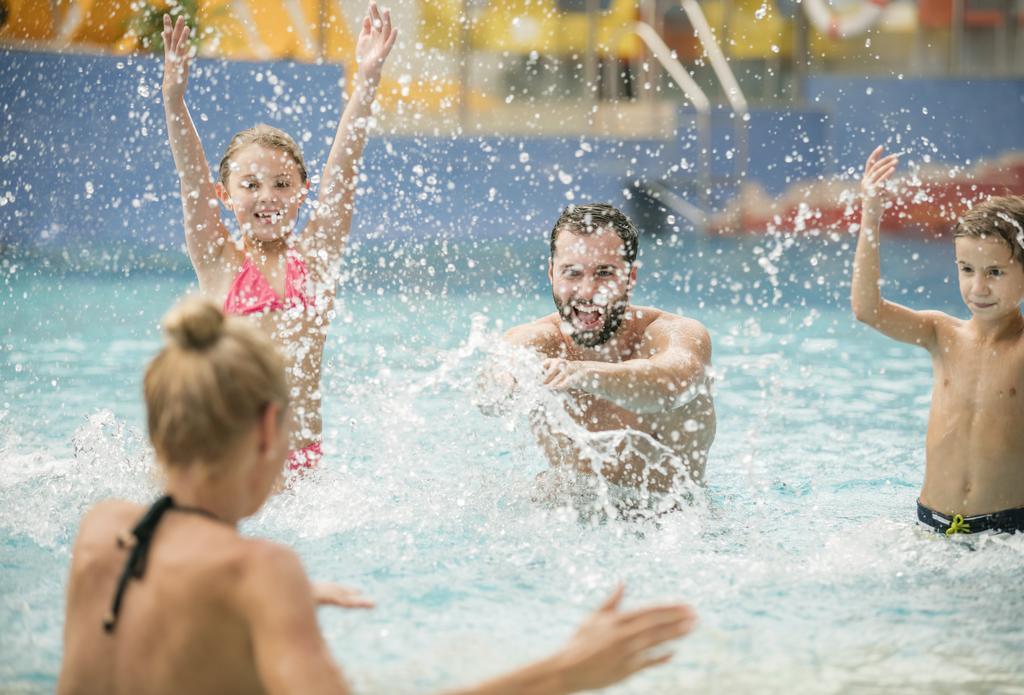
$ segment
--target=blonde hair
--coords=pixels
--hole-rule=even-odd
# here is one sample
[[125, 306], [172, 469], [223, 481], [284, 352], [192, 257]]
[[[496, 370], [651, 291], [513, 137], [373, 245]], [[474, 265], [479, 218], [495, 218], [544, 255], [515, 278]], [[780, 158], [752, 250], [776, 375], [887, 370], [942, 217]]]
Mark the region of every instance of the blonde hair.
[[283, 361], [268, 338], [253, 325], [241, 318], [226, 316], [211, 301], [192, 298], [183, 301], [166, 315], [163, 324], [167, 344], [148, 366], [144, 379], [144, 395], [146, 404], [149, 436], [159, 459], [167, 465], [183, 465], [197, 460], [208, 462], [216, 461], [255, 425], [270, 403], [280, 404], [282, 415], [289, 399]]
[[259, 124], [238, 133], [231, 139], [219, 166], [219, 176], [222, 183], [227, 186], [230, 170], [230, 160], [241, 149], [252, 144], [282, 151], [288, 154], [298, 166], [302, 184], [306, 184], [308, 176], [303, 156], [299, 147], [295, 140], [282, 130], [265, 124]]

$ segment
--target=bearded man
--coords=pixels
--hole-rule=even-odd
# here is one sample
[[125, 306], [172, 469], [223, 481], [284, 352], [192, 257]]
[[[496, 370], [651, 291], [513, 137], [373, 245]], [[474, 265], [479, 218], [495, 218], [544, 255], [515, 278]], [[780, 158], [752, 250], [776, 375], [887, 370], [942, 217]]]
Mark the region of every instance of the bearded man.
[[[648, 493], [667, 493], [682, 481], [702, 484], [707, 456], [716, 431], [716, 415], [709, 383], [711, 344], [709, 333], [699, 321], [656, 309], [631, 305], [630, 298], [637, 281], [638, 230], [621, 211], [608, 204], [587, 204], [567, 207], [551, 230], [549, 275], [556, 312], [507, 332], [506, 342], [536, 351], [542, 360], [541, 380], [549, 388], [569, 394], [560, 403], [568, 417], [539, 405], [533, 412], [533, 427], [552, 467], [562, 474], [593, 479], [601, 475], [607, 482]], [[518, 384], [509, 383], [510, 390], [519, 391]]]

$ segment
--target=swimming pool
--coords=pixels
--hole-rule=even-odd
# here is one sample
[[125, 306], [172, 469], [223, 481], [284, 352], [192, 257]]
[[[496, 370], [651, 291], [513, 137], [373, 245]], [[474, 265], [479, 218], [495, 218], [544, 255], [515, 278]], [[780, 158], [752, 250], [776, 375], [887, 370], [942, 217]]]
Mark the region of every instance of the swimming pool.
[[[921, 482], [931, 374], [927, 353], [885, 339], [856, 323], [847, 307], [850, 237], [825, 235], [794, 240], [645, 240], [637, 302], [680, 311], [704, 321], [713, 336], [719, 428], [707, 469], [708, 492], [693, 508], [652, 522], [582, 521], [569, 509], [542, 509], [530, 500], [533, 476], [546, 467], [523, 421], [483, 417], [472, 404], [483, 339], [505, 327], [550, 311], [551, 302], [543, 271], [545, 243], [439, 249], [421, 245], [361, 246], [350, 253], [328, 349], [324, 381], [327, 460], [321, 475], [276, 498], [243, 529], [294, 545], [312, 576], [359, 586], [379, 604], [373, 612], [319, 611], [331, 649], [361, 693], [407, 693], [465, 684], [547, 653], [621, 580], [627, 584], [628, 605], [679, 597], [696, 606], [702, 623], [671, 663], [610, 690], [617, 693], [918, 691], [930, 688], [971, 692], [1018, 691], [1024, 678], [1024, 596], [1020, 591], [1024, 538], [947, 539], [914, 526], [914, 502]], [[154, 495], [140, 399], [141, 370], [159, 344], [158, 319], [193, 280], [187, 273], [145, 271], [101, 274], [59, 271], [40, 260], [0, 259], [0, 545], [0, 682], [5, 692], [51, 692], [59, 665], [64, 583], [71, 542], [83, 509], [110, 494], [143, 501]], [[888, 242], [883, 252], [890, 298], [965, 314], [954, 289], [949, 241]]]

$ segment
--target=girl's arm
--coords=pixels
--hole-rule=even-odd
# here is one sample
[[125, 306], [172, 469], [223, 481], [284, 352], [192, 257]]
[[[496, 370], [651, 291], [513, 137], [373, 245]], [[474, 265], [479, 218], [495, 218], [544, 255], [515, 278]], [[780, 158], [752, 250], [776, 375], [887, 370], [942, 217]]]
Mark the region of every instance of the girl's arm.
[[357, 178], [357, 166], [366, 143], [368, 122], [384, 64], [398, 36], [398, 28], [393, 28], [389, 9], [381, 12], [372, 0], [362, 24], [356, 48], [357, 69], [352, 92], [342, 115], [336, 135], [321, 176], [319, 198], [315, 215], [308, 228], [300, 237], [300, 246], [305, 257], [322, 263], [325, 269], [333, 268], [339, 260], [351, 226]]
[[169, 141], [179, 178], [187, 249], [202, 285], [207, 270], [212, 268], [221, 257], [229, 239], [228, 231], [221, 220], [216, 193], [203, 148], [184, 99], [189, 74], [190, 60], [189, 29], [181, 15], [172, 26], [170, 15], [164, 15], [164, 72], [162, 89]]
[[881, 295], [880, 250], [880, 225], [884, 204], [884, 183], [897, 168], [899, 154], [893, 154], [880, 159], [883, 149], [880, 145], [868, 157], [862, 182], [862, 221], [856, 251], [852, 276], [851, 303], [856, 318], [895, 340], [932, 349], [936, 343], [936, 324], [941, 312], [917, 311], [883, 299]]

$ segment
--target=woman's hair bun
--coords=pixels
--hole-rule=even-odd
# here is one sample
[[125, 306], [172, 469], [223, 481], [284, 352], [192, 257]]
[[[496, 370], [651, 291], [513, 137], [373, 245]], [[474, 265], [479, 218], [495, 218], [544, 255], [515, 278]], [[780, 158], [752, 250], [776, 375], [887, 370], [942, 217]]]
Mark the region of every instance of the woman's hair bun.
[[164, 331], [171, 342], [182, 349], [201, 350], [213, 345], [221, 337], [225, 316], [217, 305], [206, 299], [190, 298], [184, 300], [168, 313], [164, 320]]

